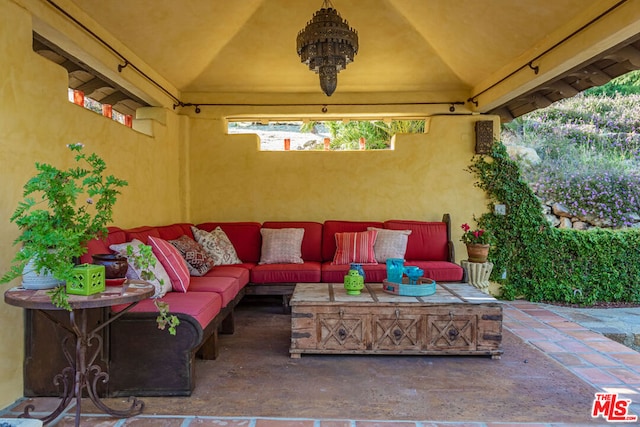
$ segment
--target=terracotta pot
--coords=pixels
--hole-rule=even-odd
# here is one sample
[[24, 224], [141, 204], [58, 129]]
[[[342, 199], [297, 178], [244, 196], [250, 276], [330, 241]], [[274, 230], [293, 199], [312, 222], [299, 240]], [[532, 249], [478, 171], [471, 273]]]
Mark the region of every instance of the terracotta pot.
[[127, 258], [117, 254], [92, 254], [93, 264], [105, 266], [105, 278], [110, 279], [125, 278], [128, 268]]
[[487, 262], [488, 255], [490, 246], [489, 244], [467, 244], [468, 261], [475, 263], [483, 263]]

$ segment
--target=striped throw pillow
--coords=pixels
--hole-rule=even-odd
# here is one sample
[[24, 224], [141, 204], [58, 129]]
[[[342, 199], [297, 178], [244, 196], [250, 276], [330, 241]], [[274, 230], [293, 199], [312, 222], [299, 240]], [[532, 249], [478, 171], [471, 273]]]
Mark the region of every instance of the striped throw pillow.
[[377, 264], [374, 250], [374, 246], [378, 231], [372, 230], [361, 232], [348, 232], [336, 233], [335, 236], [337, 249], [333, 259], [332, 264], [337, 265], [344, 265], [352, 263], [371, 264]]
[[187, 292], [190, 282], [190, 276], [186, 261], [182, 257], [177, 249], [167, 241], [156, 237], [149, 236], [148, 242], [152, 247], [153, 252], [165, 269], [170, 278], [172, 286], [174, 292]]

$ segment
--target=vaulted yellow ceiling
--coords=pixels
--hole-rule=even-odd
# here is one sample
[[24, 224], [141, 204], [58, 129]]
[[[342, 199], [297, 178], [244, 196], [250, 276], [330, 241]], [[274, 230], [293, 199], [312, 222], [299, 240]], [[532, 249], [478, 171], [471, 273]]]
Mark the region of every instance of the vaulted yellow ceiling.
[[[353, 62], [338, 74], [338, 87], [332, 98], [374, 102], [465, 101], [510, 75], [513, 82], [480, 100], [480, 110], [495, 107], [504, 100], [557, 75], [640, 33], [640, 0], [332, 0], [332, 4], [359, 34], [360, 49]], [[127, 1], [65, 0], [81, 10], [80, 20], [106, 30], [141, 60], [141, 68], [148, 67], [176, 88], [183, 101], [216, 102], [246, 99], [259, 96], [263, 99], [279, 99], [283, 96], [304, 95], [319, 101], [327, 97], [320, 91], [318, 76], [301, 63], [296, 52], [296, 35], [323, 4], [321, 0], [136, 0]], [[540, 64], [540, 73], [520, 68], [533, 59]]]

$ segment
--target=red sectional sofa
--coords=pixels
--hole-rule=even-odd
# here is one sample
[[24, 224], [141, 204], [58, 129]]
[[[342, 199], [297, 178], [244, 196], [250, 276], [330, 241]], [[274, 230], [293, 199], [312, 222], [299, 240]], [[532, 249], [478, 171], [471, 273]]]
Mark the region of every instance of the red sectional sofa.
[[[345, 232], [361, 232], [370, 227], [394, 230], [410, 230], [405, 257], [405, 265], [417, 265], [424, 270], [426, 276], [438, 282], [457, 282], [463, 280], [464, 271], [456, 262], [450, 232], [450, 216], [445, 214], [442, 221], [436, 222], [401, 220], [392, 220], [381, 222], [328, 220], [323, 223], [296, 221], [269, 221], [262, 224], [253, 222], [232, 223], [210, 222], [198, 224], [197, 227], [209, 231], [219, 227], [223, 229], [237, 250], [239, 258], [245, 262], [242, 266], [250, 269], [250, 279], [245, 293], [270, 295], [281, 294], [286, 296], [291, 294], [295, 283], [308, 282], [342, 282], [349, 269], [349, 264], [337, 265], [332, 264], [336, 248], [335, 234]], [[260, 228], [304, 228], [304, 233], [301, 249], [303, 264], [259, 264], [261, 243]], [[386, 265], [382, 263], [371, 265], [363, 264], [367, 282], [380, 282], [386, 278]]]
[[[377, 221], [351, 221], [329, 220], [323, 223], [303, 221], [233, 222], [211, 222], [196, 224], [197, 228], [210, 232], [220, 226], [231, 243], [242, 263], [229, 265], [217, 265], [200, 277], [191, 276], [187, 292], [169, 292], [160, 299], [169, 303], [171, 314], [177, 315], [180, 320], [176, 336], [171, 336], [165, 331], [158, 331], [156, 321], [157, 311], [151, 299], [143, 301], [107, 328], [104, 339], [108, 341], [108, 353], [104, 356], [110, 377], [105, 394], [112, 396], [149, 396], [190, 395], [195, 386], [194, 364], [196, 355], [212, 360], [218, 356], [217, 333], [233, 333], [233, 309], [245, 294], [264, 295], [282, 295], [285, 305], [297, 282], [342, 282], [350, 264], [332, 264], [336, 250], [336, 233], [364, 232], [370, 227], [389, 230], [409, 230], [404, 265], [416, 265], [423, 269], [426, 276], [438, 282], [455, 282], [464, 280], [462, 267], [454, 263], [454, 252], [451, 240], [449, 215], [445, 214], [442, 221], [432, 222], [401, 220]], [[110, 227], [107, 239], [88, 242], [88, 252], [80, 261], [91, 262], [91, 254], [110, 252], [111, 245], [129, 242], [135, 238], [146, 244], [150, 237], [172, 240], [185, 235], [193, 239], [192, 224], [180, 223], [164, 226], [148, 226], [126, 229]], [[300, 249], [301, 263], [260, 264], [263, 241], [261, 229], [304, 228]], [[386, 278], [386, 264], [363, 264], [367, 282], [380, 282]], [[30, 388], [28, 378], [25, 385], [25, 396], [48, 394]], [[30, 359], [31, 364], [38, 364], [36, 360]], [[124, 307], [113, 307], [114, 312]]]

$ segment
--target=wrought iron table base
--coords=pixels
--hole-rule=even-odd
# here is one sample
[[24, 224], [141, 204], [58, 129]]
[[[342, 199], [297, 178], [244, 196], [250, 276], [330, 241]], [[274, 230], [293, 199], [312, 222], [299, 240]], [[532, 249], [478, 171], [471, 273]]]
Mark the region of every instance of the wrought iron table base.
[[[56, 386], [62, 386], [61, 401], [57, 408], [50, 414], [40, 419], [45, 424], [50, 423], [63, 413], [72, 401], [76, 400], [75, 426], [79, 427], [80, 423], [82, 394], [85, 389], [91, 401], [103, 412], [118, 418], [125, 418], [139, 415], [144, 410], [144, 402], [134, 397], [129, 397], [130, 407], [123, 410], [114, 409], [106, 405], [99, 397], [96, 389], [99, 382], [107, 383], [109, 379], [108, 373], [103, 371], [95, 362], [103, 347], [102, 337], [97, 333], [137, 304], [137, 302], [88, 332], [87, 321], [87, 309], [75, 309], [70, 312], [70, 327], [65, 325], [45, 311], [37, 310], [56, 324], [73, 334], [64, 338], [62, 344], [63, 353], [69, 364], [61, 373], [55, 376], [53, 381]], [[20, 418], [35, 418], [30, 413], [35, 409], [34, 405], [27, 405]], [[75, 359], [69, 348], [69, 339], [75, 337]]]

